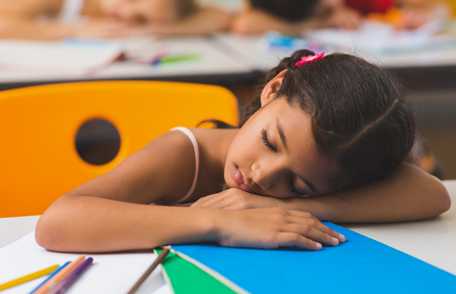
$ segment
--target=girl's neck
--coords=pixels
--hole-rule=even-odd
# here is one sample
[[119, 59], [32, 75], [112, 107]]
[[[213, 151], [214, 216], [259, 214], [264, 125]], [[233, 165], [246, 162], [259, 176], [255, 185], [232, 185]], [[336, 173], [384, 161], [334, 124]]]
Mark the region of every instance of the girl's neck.
[[213, 143], [214, 148], [210, 148], [210, 150], [213, 154], [214, 158], [216, 161], [220, 169], [223, 171], [225, 164], [226, 156], [228, 152], [230, 145], [238, 131], [238, 129], [221, 129], [220, 131], [219, 129], [218, 141]]
[[217, 191], [220, 191], [224, 183], [224, 169], [226, 156], [229, 148], [234, 137], [238, 131], [238, 129], [195, 129], [195, 135], [197, 136], [200, 147], [202, 164], [205, 166], [201, 170], [201, 178], [209, 180], [201, 182], [203, 194], [208, 193], [213, 193]]

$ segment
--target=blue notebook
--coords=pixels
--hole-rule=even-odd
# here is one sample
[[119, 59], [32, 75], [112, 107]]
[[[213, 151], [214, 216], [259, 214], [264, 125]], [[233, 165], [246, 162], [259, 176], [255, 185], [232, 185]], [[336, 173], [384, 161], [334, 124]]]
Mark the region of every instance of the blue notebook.
[[390, 293], [411, 293], [416, 294], [423, 293], [456, 293], [456, 276], [381, 243], [345, 228], [327, 222], [328, 226], [345, 235], [348, 241], [336, 247], [326, 247], [320, 251], [287, 250], [283, 249], [270, 250], [242, 248], [231, 248], [212, 245], [173, 245], [174, 250], [186, 257], [203, 265], [203, 269], [214, 271], [214, 277], [224, 280], [239, 290], [252, 293], [369, 293], [385, 294]]

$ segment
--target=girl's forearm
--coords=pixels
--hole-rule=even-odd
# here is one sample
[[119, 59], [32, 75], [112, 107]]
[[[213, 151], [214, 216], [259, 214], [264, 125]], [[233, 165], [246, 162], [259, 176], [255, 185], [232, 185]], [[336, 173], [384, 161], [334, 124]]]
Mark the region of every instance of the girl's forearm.
[[36, 239], [39, 244], [48, 249], [58, 251], [85, 252], [102, 252], [147, 249], [162, 245], [173, 243], [214, 241], [214, 215], [216, 211], [204, 209], [181, 207], [174, 207], [129, 203], [94, 197], [84, 196], [64, 196], [53, 204], [41, 217], [36, 228]]
[[284, 204], [288, 208], [306, 210], [323, 220], [328, 220], [340, 223], [367, 223], [390, 222], [411, 221], [435, 217], [450, 209], [450, 200], [448, 192], [440, 181], [411, 165], [404, 164], [396, 174], [389, 179], [354, 190], [336, 194], [306, 199], [291, 199]]
[[71, 28], [56, 21], [33, 21], [21, 19], [10, 19], [4, 21], [0, 26], [0, 38], [16, 38], [23, 39], [44, 40], [48, 40], [61, 39], [65, 37], [71, 36], [72, 33]]

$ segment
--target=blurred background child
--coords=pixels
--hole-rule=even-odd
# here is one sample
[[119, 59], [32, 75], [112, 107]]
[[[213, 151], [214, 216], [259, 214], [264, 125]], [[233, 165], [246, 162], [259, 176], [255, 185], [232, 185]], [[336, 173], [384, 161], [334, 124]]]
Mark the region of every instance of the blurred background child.
[[207, 34], [227, 27], [229, 14], [215, 7], [197, 5], [193, 0], [16, 0], [16, 1], [0, 1], [0, 38], [55, 39], [67, 37], [104, 37], [151, 33], [164, 34]]
[[354, 29], [358, 28], [364, 19], [371, 19], [385, 21], [400, 29], [415, 29], [437, 17], [438, 18], [445, 14], [447, 9], [444, 1], [434, 0], [430, 1], [420, 0], [306, 0], [251, 0], [244, 3], [244, 7], [232, 23], [232, 31], [242, 34], [260, 34], [270, 31], [275, 31], [286, 34], [298, 35], [314, 29], [325, 28], [333, 28]]
[[259, 34], [270, 31], [276, 31], [286, 34], [297, 35], [312, 29], [331, 27], [336, 27], [352, 29], [357, 27], [360, 23], [360, 15], [354, 10], [345, 5], [342, 0], [310, 0], [306, 1], [298, 0], [251, 0], [246, 2], [243, 8], [232, 23], [232, 31], [243, 34]]

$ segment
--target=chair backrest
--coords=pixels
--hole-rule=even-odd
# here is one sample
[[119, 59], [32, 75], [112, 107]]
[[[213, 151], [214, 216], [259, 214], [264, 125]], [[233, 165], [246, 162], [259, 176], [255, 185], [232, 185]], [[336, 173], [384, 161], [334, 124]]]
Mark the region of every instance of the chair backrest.
[[[114, 82], [90, 82], [58, 84], [30, 87], [0, 92], [0, 133], [2, 137], [0, 145], [0, 200], [0, 217], [40, 214], [60, 195], [82, 183], [113, 168], [129, 155], [147, 144], [151, 139], [175, 126], [183, 126], [194, 127], [199, 122], [205, 119], [216, 118], [232, 124], [237, 124], [238, 120], [237, 102], [232, 93], [223, 88], [215, 86], [170, 82], [116, 81]], [[118, 132], [120, 139], [120, 148], [115, 152], [115, 146], [101, 147], [101, 157], [111, 154], [115, 158], [104, 164], [92, 164], [85, 161], [81, 156], [91, 137], [105, 142], [112, 139], [96, 124], [90, 128], [80, 127], [92, 119], [102, 119], [111, 123]]]

